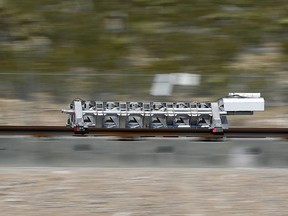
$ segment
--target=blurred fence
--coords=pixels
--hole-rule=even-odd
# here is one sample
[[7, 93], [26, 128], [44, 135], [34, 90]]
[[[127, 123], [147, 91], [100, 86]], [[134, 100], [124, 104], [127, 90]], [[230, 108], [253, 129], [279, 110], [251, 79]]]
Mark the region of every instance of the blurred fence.
[[48, 96], [54, 100], [65, 103], [75, 98], [91, 99], [98, 100], [167, 100], [171, 101], [182, 100], [188, 100], [207, 98], [215, 99], [225, 96], [229, 92], [260, 92], [265, 99], [268, 106], [280, 106], [288, 102], [288, 87], [283, 80], [277, 79], [271, 75], [267, 76], [255, 75], [237, 75], [221, 77], [216, 74], [201, 76], [201, 83], [197, 86], [182, 86], [174, 85], [171, 96], [157, 97], [150, 95], [150, 92], [155, 74], [100, 74], [78, 73], [0, 73], [0, 98], [28, 100], [36, 100], [34, 95], [38, 95], [38, 101], [41, 94]]

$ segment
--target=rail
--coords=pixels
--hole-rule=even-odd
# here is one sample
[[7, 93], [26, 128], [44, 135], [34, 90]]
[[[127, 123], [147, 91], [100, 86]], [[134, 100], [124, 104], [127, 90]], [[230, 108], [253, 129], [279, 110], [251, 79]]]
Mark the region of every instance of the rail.
[[222, 133], [213, 133], [211, 130], [202, 128], [170, 128], [156, 129], [144, 128], [146, 129], [135, 128], [131, 129], [127, 128], [90, 128], [88, 133], [84, 135], [78, 134], [74, 134], [73, 129], [60, 126], [0, 126], [0, 136], [6, 135], [10, 136], [21, 135], [26, 135], [39, 137], [60, 136], [105, 136], [128, 137], [190, 137], [213, 138], [221, 138], [225, 137], [230, 138], [269, 138], [267, 137], [276, 138], [288, 138], [288, 128], [234, 128], [224, 129]]

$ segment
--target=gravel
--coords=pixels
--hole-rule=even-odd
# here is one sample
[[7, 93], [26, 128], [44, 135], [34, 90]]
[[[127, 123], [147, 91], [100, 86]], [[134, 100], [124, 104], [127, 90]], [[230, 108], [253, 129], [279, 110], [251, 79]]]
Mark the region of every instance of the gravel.
[[142, 169], [76, 168], [0, 168], [0, 215], [25, 215], [30, 216], [34, 215], [49, 216], [53, 215], [62, 216], [70, 215], [133, 216], [162, 216], [166, 215], [177, 216], [183, 215], [188, 216], [237, 215], [241, 216], [258, 215], [288, 215], [288, 188], [287, 184], [288, 170], [282, 169], [171, 169], [167, 168], [159, 169], [148, 168]]

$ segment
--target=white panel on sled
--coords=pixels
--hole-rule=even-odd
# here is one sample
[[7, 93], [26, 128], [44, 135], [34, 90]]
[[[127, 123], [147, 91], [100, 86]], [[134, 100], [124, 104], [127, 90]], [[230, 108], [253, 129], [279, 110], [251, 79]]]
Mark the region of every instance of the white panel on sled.
[[224, 106], [224, 110], [227, 111], [264, 111], [264, 99], [262, 98], [223, 98], [222, 101]]
[[248, 98], [260, 98], [261, 97], [261, 93], [229, 93], [228, 96], [236, 96]]

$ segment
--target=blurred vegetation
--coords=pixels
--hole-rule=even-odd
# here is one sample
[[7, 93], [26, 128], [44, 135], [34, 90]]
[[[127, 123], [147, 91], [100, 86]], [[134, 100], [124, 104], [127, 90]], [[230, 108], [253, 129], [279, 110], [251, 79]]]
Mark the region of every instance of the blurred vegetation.
[[[31, 0], [0, 0], [0, 72], [72, 72], [77, 68], [82, 68], [89, 73], [134, 73], [145, 74], [179, 72], [201, 73], [204, 78], [203, 82], [216, 88], [222, 88], [228, 81], [233, 82], [229, 77], [238, 74], [257, 74], [268, 75], [280, 73], [282, 78], [287, 66], [288, 52], [288, 0], [188, 0], [43, 0], [39, 1]], [[253, 81], [253, 85], [264, 85]]]

